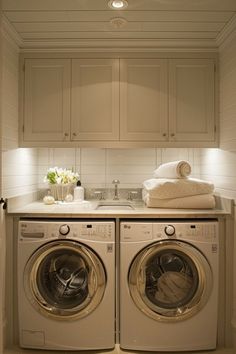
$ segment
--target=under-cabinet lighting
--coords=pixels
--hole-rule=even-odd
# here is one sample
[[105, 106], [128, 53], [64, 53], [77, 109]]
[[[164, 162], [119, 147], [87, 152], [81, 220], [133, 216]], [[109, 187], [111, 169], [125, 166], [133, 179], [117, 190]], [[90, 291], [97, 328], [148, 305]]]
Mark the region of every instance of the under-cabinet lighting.
[[126, 8], [128, 6], [128, 2], [125, 0], [111, 0], [108, 2], [108, 6], [113, 9], [116, 9], [117, 10]]

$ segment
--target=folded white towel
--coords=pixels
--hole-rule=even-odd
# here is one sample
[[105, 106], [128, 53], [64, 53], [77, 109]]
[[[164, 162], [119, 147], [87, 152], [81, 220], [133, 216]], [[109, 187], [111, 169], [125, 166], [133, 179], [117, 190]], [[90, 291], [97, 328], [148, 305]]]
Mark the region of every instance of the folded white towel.
[[191, 196], [180, 198], [167, 199], [163, 199], [151, 198], [148, 193], [144, 198], [145, 204], [146, 202], [147, 207], [156, 208], [160, 208], [193, 209], [213, 209], [215, 206], [215, 199], [213, 195], [211, 194], [207, 194]]
[[158, 167], [154, 172], [154, 177], [159, 178], [184, 178], [190, 175], [191, 171], [191, 167], [189, 163], [187, 161], [181, 160], [179, 161], [175, 161], [163, 164]]
[[214, 189], [214, 185], [210, 182], [197, 179], [190, 178], [180, 179], [165, 179], [153, 178], [147, 180], [143, 182], [143, 186], [152, 198], [165, 199], [176, 198], [204, 194], [208, 194], [212, 193]]

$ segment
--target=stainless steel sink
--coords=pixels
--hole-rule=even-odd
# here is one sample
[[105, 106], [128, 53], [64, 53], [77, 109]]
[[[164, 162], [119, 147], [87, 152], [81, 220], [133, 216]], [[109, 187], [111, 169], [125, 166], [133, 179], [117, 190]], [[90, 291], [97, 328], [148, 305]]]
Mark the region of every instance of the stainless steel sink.
[[130, 210], [134, 209], [134, 208], [131, 203], [127, 202], [116, 201], [112, 202], [107, 202], [103, 201], [105, 202], [99, 202], [99, 203], [96, 208], [96, 210]]

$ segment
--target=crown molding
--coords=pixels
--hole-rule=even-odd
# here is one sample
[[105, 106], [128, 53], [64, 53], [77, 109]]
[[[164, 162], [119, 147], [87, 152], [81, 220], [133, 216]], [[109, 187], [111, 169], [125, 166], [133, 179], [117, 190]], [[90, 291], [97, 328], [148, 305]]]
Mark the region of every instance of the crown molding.
[[223, 29], [219, 34], [216, 39], [216, 45], [220, 48], [218, 49], [222, 49], [222, 47], [226, 46], [229, 41], [235, 36], [236, 30], [236, 13], [226, 25], [225, 25]]
[[57, 40], [49, 41], [51, 40], [35, 41], [25, 40], [21, 48], [21, 52], [56, 52], [60, 51], [67, 52], [82, 52], [86, 51], [99, 52], [103, 51], [106, 52], [125, 52], [129, 51], [138, 52], [142, 51], [149, 52], [164, 52], [175, 51], [182, 52], [180, 51], [199, 52], [217, 52], [218, 49], [214, 40], [142, 40], [137, 39], [133, 40], [95, 40], [91, 39], [89, 40]]
[[2, 30], [3, 36], [15, 44], [15, 47], [16, 45], [18, 49], [24, 46], [24, 42], [18, 33], [12, 25], [4, 15], [2, 17]]

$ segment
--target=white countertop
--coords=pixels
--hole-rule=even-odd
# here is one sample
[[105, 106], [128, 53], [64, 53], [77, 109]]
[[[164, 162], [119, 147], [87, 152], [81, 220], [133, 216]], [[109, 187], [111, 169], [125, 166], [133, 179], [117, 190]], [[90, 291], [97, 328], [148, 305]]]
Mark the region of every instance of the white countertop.
[[36, 201], [22, 206], [11, 204], [8, 208], [8, 214], [13, 216], [26, 217], [63, 218], [61, 217], [68, 218], [122, 218], [176, 218], [214, 218], [226, 215], [230, 215], [230, 211], [224, 208], [212, 209], [172, 209], [150, 208], [146, 207], [143, 202], [132, 202], [134, 209], [125, 210], [121, 208], [117, 210], [97, 210], [98, 201], [90, 201], [83, 203], [78, 203], [74, 202], [70, 203], [57, 203], [50, 205], [46, 205], [41, 201]]

